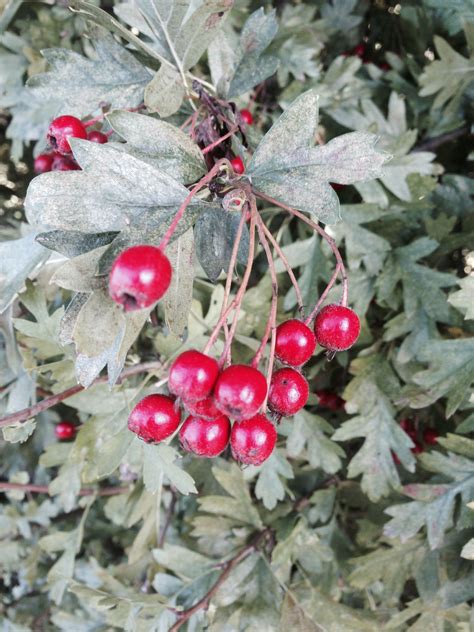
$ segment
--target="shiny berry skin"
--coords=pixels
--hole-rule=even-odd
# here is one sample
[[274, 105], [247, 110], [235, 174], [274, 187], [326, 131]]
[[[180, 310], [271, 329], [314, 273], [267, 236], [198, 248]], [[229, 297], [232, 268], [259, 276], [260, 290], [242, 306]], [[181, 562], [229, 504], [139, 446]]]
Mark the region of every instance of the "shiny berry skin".
[[130, 414], [128, 420], [128, 426], [129, 430], [135, 433], [139, 438], [148, 443], [157, 443], [165, 439], [174, 433], [177, 429], [181, 420], [181, 413], [173, 398], [159, 394], [154, 394], [146, 397], [139, 402], [134, 408]]
[[171, 282], [172, 270], [170, 262], [161, 249], [148, 245], [137, 245], [124, 250], [113, 263], [109, 278], [109, 294], [114, 301], [122, 306], [126, 312], [145, 308], [154, 304], [165, 294]]
[[267, 383], [263, 374], [255, 368], [244, 365], [231, 365], [220, 374], [214, 388], [214, 398], [217, 408], [224, 414], [231, 418], [238, 420], [247, 419], [255, 415], [263, 403], [267, 393]]
[[225, 415], [221, 415], [213, 420], [206, 420], [202, 418], [194, 416], [189, 416], [184, 422], [179, 432], [179, 436], [181, 444], [184, 450], [203, 457], [214, 457], [220, 454], [227, 446], [230, 438], [231, 426], [229, 419]]
[[437, 440], [440, 435], [439, 434], [436, 430], [429, 428], [428, 428], [424, 430], [423, 435], [423, 441], [428, 445], [437, 445]]
[[49, 172], [52, 170], [52, 166], [54, 158], [54, 155], [51, 153], [45, 153], [37, 156], [34, 161], [34, 170], [35, 174], [39, 174]]
[[230, 443], [233, 457], [242, 464], [249, 465], [259, 465], [265, 461], [272, 453], [276, 443], [277, 437], [277, 433], [274, 425], [264, 414], [258, 414], [248, 419], [234, 423], [231, 433]]
[[310, 328], [301, 321], [296, 319], [292, 319], [284, 322], [279, 325], [276, 330], [276, 337], [275, 356], [282, 362], [291, 366], [297, 367], [303, 365], [310, 359], [314, 352], [316, 345], [316, 340], [314, 335]]
[[65, 171], [80, 170], [80, 167], [72, 156], [66, 156], [56, 152], [53, 154], [53, 158], [51, 170], [54, 171]]
[[292, 368], [283, 368], [278, 370], [272, 375], [269, 393], [268, 404], [271, 410], [283, 416], [290, 416], [294, 414], [306, 405], [309, 394], [309, 386], [307, 381], [302, 374]]
[[62, 421], [56, 425], [54, 430], [56, 436], [59, 440], [64, 441], [72, 439], [75, 435], [77, 430], [75, 425], [71, 422], [67, 421]]
[[344, 408], [345, 402], [343, 399], [336, 394], [329, 391], [322, 390], [320, 391], [316, 391], [316, 395], [318, 396], [318, 405], [324, 408], [328, 408], [330, 410], [335, 412]]
[[184, 402], [186, 408], [191, 415], [203, 418], [203, 419], [210, 420], [215, 419], [223, 414], [217, 409], [213, 398], [214, 397], [210, 396], [198, 401], [193, 402], [187, 401]]
[[317, 343], [331, 351], [341, 351], [349, 349], [356, 341], [360, 332], [360, 322], [356, 313], [351, 309], [341, 305], [331, 304], [322, 308], [315, 318], [314, 329]]
[[108, 142], [108, 136], [102, 132], [97, 130], [91, 130], [87, 135], [87, 140], [100, 144], [104, 144]]
[[68, 140], [73, 137], [74, 138], [87, 139], [87, 131], [79, 118], [68, 115], [58, 117], [51, 122], [47, 134], [47, 138], [48, 142], [52, 148], [62, 154], [67, 154], [71, 152], [71, 148]]
[[210, 394], [218, 377], [219, 371], [219, 367], [216, 360], [196, 350], [190, 350], [182, 353], [176, 358], [170, 368], [169, 372], [168, 387], [170, 392], [188, 402], [195, 402], [207, 398]]
[[237, 175], [242, 175], [245, 171], [245, 167], [243, 161], [240, 157], [235, 157], [229, 161], [234, 171]]
[[241, 109], [240, 111], [240, 115], [242, 119], [246, 124], [247, 125], [252, 125], [254, 121], [252, 113], [247, 109]]

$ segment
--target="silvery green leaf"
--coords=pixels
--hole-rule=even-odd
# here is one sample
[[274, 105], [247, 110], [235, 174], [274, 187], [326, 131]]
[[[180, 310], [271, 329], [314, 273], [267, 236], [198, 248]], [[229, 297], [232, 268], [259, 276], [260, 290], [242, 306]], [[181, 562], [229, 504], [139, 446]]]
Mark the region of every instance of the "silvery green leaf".
[[256, 481], [255, 492], [256, 496], [263, 501], [264, 506], [269, 510], [274, 509], [279, 501], [282, 501], [285, 497], [285, 489], [284, 484], [281, 479], [290, 479], [294, 478], [292, 466], [286, 458], [283, 450], [276, 449], [272, 454], [258, 469], [257, 482]]
[[34, 419], [30, 419], [25, 422], [21, 423], [17, 423], [13, 425], [4, 427], [2, 429], [3, 436], [4, 440], [10, 443], [22, 443], [26, 441], [33, 433], [36, 427], [36, 422]]
[[114, 232], [94, 233], [82, 233], [78, 231], [72, 231], [55, 230], [41, 233], [36, 236], [36, 241], [44, 247], [48, 249], [62, 254], [69, 258], [76, 257], [83, 254], [110, 243], [118, 233]]
[[307, 460], [313, 468], [322, 468], [325, 472], [334, 473], [340, 469], [342, 465], [341, 459], [345, 454], [344, 450], [330, 439], [326, 437], [326, 433], [332, 430], [332, 427], [320, 417], [313, 415], [304, 410], [296, 413], [287, 442], [287, 449], [289, 457], [298, 457]]
[[185, 89], [182, 77], [174, 67], [163, 64], [145, 89], [144, 98], [144, 102], [148, 109], [159, 114], [161, 117], [166, 118], [178, 111], [185, 96]]
[[177, 336], [183, 335], [184, 331], [187, 326], [193, 298], [194, 266], [194, 238], [193, 231], [190, 229], [171, 243], [167, 250], [167, 255], [173, 268], [173, 273], [170, 285], [163, 299], [165, 311], [165, 320], [171, 332]]
[[474, 320], [474, 276], [468, 276], [463, 279], [459, 279], [457, 282], [461, 289], [449, 295], [448, 302], [464, 314], [465, 320]]
[[238, 41], [232, 30], [224, 27], [219, 31], [214, 39], [209, 46], [207, 53], [211, 76], [213, 83], [216, 87], [219, 95], [226, 96], [228, 89], [232, 72], [236, 62], [236, 50]]
[[107, 283], [107, 278], [95, 276], [95, 272], [99, 261], [107, 246], [102, 247], [72, 258], [61, 265], [54, 273], [51, 278], [50, 283], [58, 285], [60, 287], [78, 292], [91, 292], [95, 290], [106, 289]]
[[178, 457], [178, 453], [173, 447], [164, 444], [156, 445], [145, 445], [143, 447], [144, 460], [143, 465], [143, 471], [144, 483], [147, 490], [152, 493], [156, 493], [159, 489], [164, 476], [181, 493], [185, 495], [192, 493], [197, 493], [197, 491], [192, 477], [175, 463]]

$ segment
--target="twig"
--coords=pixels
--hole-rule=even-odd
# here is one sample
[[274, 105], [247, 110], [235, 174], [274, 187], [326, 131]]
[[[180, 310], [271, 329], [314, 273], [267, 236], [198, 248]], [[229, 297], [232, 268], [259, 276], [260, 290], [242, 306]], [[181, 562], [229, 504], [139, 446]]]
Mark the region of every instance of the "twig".
[[[48, 485], [25, 484], [5, 482], [0, 481], [0, 491], [8, 492], [9, 491], [18, 491], [36, 493], [49, 494], [49, 489]], [[105, 497], [131, 492], [129, 487], [110, 487], [108, 488], [99, 489], [89, 488], [83, 488], [78, 493], [79, 496], [86, 496], [95, 495]]]
[[[76, 385], [61, 392], [46, 398], [36, 404], [24, 409], [8, 415], [0, 419], [0, 427], [8, 426], [17, 423], [22, 423], [80, 392], [86, 388], [81, 385]], [[149, 372], [162, 368], [162, 363], [158, 361], [151, 361], [132, 366], [124, 370], [119, 377], [120, 381], [140, 373]], [[108, 379], [106, 375], [96, 379], [93, 384], [107, 383]]]
[[239, 128], [236, 126], [227, 133], [209, 145], [203, 148], [202, 151], [203, 154], [206, 154], [234, 134]]
[[466, 126], [459, 128], [430, 139], [425, 140], [416, 145], [413, 149], [414, 152], [425, 151], [433, 150], [444, 144], [455, 140], [469, 133], [469, 128]]

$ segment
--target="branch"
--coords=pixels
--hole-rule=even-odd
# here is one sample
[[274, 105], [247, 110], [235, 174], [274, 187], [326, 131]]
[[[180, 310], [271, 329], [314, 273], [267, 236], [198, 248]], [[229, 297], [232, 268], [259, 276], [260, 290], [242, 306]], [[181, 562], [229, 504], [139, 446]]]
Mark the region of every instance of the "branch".
[[467, 125], [463, 127], [459, 128], [432, 138], [427, 139], [421, 142], [415, 146], [413, 150], [414, 152], [423, 151], [430, 151], [436, 149], [447, 142], [451, 142], [458, 139], [466, 134], [469, 134], [469, 129]]
[[[17, 490], [27, 492], [49, 494], [49, 487], [46, 485], [24, 484], [5, 482], [0, 481], [0, 491], [13, 491]], [[99, 489], [89, 488], [83, 488], [78, 493], [79, 496], [88, 496], [92, 495], [103, 496], [111, 496], [130, 492], [130, 487], [110, 487], [108, 488]]]
[[[86, 388], [81, 385], [76, 385], [61, 392], [46, 398], [36, 404], [24, 409], [8, 415], [0, 419], [0, 427], [8, 426], [17, 423], [22, 423], [48, 409], [80, 392]], [[162, 363], [158, 361], [151, 361], [132, 366], [124, 370], [119, 377], [120, 381], [134, 375], [146, 372], [150, 372], [163, 367]], [[108, 379], [106, 375], [95, 380], [92, 384], [106, 383]]]

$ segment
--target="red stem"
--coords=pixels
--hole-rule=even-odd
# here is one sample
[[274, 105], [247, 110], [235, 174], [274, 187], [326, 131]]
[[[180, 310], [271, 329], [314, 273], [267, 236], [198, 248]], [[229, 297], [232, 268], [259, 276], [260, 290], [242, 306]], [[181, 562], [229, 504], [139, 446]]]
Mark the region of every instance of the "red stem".
[[320, 308], [324, 302], [329, 292], [333, 286], [337, 279], [340, 269], [339, 263], [337, 263], [335, 270], [325, 290], [321, 295], [312, 311], [309, 316], [305, 319], [304, 324], [308, 325], [313, 321], [319, 311]]
[[219, 145], [225, 140], [231, 136], [239, 129], [238, 127], [234, 127], [234, 128], [211, 144], [207, 146], [202, 149], [202, 153], [205, 155], [217, 146]]

